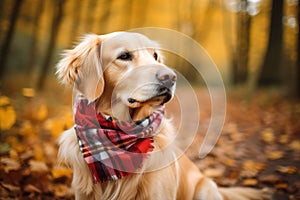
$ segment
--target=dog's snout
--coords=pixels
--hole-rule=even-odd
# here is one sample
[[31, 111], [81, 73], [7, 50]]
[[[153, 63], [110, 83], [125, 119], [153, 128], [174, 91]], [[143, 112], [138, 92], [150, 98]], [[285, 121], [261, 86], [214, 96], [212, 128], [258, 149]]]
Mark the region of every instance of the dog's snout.
[[161, 83], [166, 87], [172, 87], [175, 83], [177, 79], [177, 77], [175, 73], [173, 71], [169, 70], [161, 70], [156, 73], [156, 77], [160, 83]]

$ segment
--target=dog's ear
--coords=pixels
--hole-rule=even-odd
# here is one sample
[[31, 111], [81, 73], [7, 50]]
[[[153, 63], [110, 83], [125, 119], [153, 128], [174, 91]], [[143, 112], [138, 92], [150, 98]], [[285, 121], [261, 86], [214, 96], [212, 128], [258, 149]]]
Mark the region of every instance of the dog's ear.
[[85, 36], [79, 44], [75, 48], [71, 50], [67, 50], [63, 53], [63, 57], [57, 65], [57, 72], [58, 77], [63, 84], [67, 84], [74, 85], [76, 89], [91, 101], [95, 100], [102, 94], [104, 87], [103, 69], [102, 68], [100, 58], [100, 53], [101, 39], [99, 35], [90, 34]]

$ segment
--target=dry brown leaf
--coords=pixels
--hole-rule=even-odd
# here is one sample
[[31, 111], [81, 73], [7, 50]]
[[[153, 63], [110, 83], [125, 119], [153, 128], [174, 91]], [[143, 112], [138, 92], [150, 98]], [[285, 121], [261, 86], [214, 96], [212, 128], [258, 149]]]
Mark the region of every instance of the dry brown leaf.
[[65, 126], [64, 121], [59, 119], [50, 119], [45, 122], [45, 128], [50, 131], [53, 136], [58, 137], [59, 137], [64, 130]]
[[36, 113], [35, 114], [35, 119], [39, 121], [42, 121], [46, 119], [48, 115], [48, 108], [46, 104], [41, 104], [37, 109]]
[[29, 184], [24, 186], [24, 191], [30, 193], [39, 193], [39, 194], [43, 192], [38, 188], [31, 184]]
[[261, 137], [262, 141], [266, 142], [264, 143], [268, 143], [270, 144], [274, 143], [275, 140], [274, 131], [272, 128], [268, 128], [264, 129], [261, 133]]
[[4, 167], [3, 167], [5, 172], [7, 173], [12, 170], [19, 170], [21, 166], [19, 161], [17, 160], [16, 160], [9, 158], [4, 157], [3, 159], [2, 157], [0, 161], [2, 165], [4, 165]]
[[57, 184], [56, 186], [55, 184], [54, 190], [55, 196], [60, 197], [70, 197], [74, 195], [74, 194], [73, 190], [68, 187], [65, 185], [61, 184]]
[[281, 182], [284, 180], [278, 175], [273, 174], [269, 175], [263, 175], [259, 176], [259, 180], [263, 183], [275, 184], [276, 183]]
[[34, 160], [31, 160], [29, 161], [30, 169], [33, 172], [41, 172], [39, 173], [45, 172], [49, 170], [47, 165], [43, 162]]
[[249, 170], [243, 170], [240, 172], [240, 176], [246, 178], [256, 177], [258, 173], [258, 170], [254, 169], [250, 170], [252, 169], [247, 169]]
[[10, 184], [2, 183], [0, 184], [6, 189], [15, 194], [17, 194], [21, 192], [21, 190], [19, 186], [15, 186]]
[[290, 149], [291, 149], [295, 151], [300, 151], [300, 141], [299, 140], [296, 140], [292, 141], [289, 145]]
[[287, 144], [289, 142], [289, 138], [290, 139], [288, 135], [284, 134], [285, 135], [281, 135], [279, 138], [278, 142], [281, 144]]
[[58, 179], [64, 177], [70, 177], [72, 174], [72, 170], [68, 168], [61, 167], [58, 167], [54, 168], [51, 170], [52, 176], [54, 179]]
[[31, 98], [35, 96], [35, 90], [32, 88], [23, 88], [22, 90], [22, 94], [23, 96]]
[[268, 159], [273, 160], [281, 159], [284, 155], [284, 152], [282, 151], [276, 150], [278, 151], [267, 151], [266, 154]]
[[288, 174], [292, 174], [297, 173], [298, 169], [294, 166], [277, 166], [276, 171], [280, 172], [281, 173]]
[[278, 183], [280, 184], [276, 184], [275, 187], [277, 189], [281, 189], [285, 190], [288, 189], [288, 184], [286, 183]]
[[258, 180], [253, 178], [251, 178], [243, 180], [243, 183], [241, 183], [245, 186], [254, 186], [258, 185]]
[[203, 171], [205, 172], [203, 172], [205, 176], [213, 178], [219, 177], [223, 176], [224, 172], [224, 170], [217, 168], [209, 168], [207, 169]]
[[264, 170], [266, 166], [265, 165], [264, 163], [256, 162], [252, 160], [248, 160], [244, 162], [243, 165], [243, 169], [246, 170], [255, 170], [260, 171]]
[[0, 96], [0, 106], [5, 106], [10, 105], [10, 99], [6, 96]]

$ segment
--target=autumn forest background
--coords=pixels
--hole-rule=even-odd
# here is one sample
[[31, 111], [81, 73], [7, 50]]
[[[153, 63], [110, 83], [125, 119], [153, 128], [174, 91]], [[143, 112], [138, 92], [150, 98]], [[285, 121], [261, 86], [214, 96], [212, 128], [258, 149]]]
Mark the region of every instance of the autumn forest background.
[[[226, 187], [240, 185], [258, 188], [271, 188], [275, 191], [274, 199], [300, 199], [300, 49], [299, 25], [300, 15], [298, 0], [138, 0], [0, 0], [0, 159], [0, 199], [73, 199], [73, 192], [70, 188], [72, 171], [66, 167], [57, 165], [57, 139], [62, 131], [73, 126], [72, 106], [72, 91], [60, 85], [55, 76], [55, 66], [63, 49], [71, 48], [82, 35], [88, 33], [104, 34], [109, 32], [146, 27], [159, 27], [178, 31], [194, 39], [206, 50], [216, 64], [225, 84], [227, 99], [227, 114], [221, 137], [212, 152], [202, 160], [197, 156], [198, 149], [211, 117], [210, 98], [202, 77], [196, 73], [191, 65], [182, 58], [172, 57], [168, 61], [170, 65], [187, 78], [192, 85], [201, 105], [208, 105], [201, 109], [199, 126], [195, 141], [186, 152], [189, 156], [206, 175], [213, 178], [219, 185]], [[168, 106], [176, 121], [177, 105], [171, 102]]]

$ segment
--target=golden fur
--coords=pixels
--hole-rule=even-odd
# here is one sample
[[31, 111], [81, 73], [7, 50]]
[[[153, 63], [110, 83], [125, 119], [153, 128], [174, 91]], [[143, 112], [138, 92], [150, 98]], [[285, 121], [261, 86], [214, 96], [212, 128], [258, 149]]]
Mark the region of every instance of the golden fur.
[[[154, 75], [161, 71], [172, 76], [174, 72], [164, 65], [157, 49], [157, 44], [140, 34], [119, 32], [100, 36], [91, 34], [86, 36], [74, 49], [66, 51], [57, 66], [57, 73], [61, 82], [73, 85], [77, 91], [85, 96], [91, 101], [96, 100], [99, 112], [116, 117], [121, 120], [137, 120], [145, 117], [168, 99], [163, 95], [156, 95], [157, 79]], [[154, 144], [155, 150], [151, 153], [149, 158], [144, 161], [143, 168], [137, 173], [116, 181], [94, 184], [92, 177], [79, 149], [75, 131], [73, 128], [64, 132], [59, 141], [59, 158], [69, 164], [73, 170], [73, 179], [72, 186], [75, 192], [76, 199], [86, 199], [123, 200], [136, 199], [169, 200], [177, 199], [182, 200], [196, 199], [213, 200], [229, 199], [231, 200], [270, 199], [270, 192], [247, 188], [220, 188], [211, 180], [203, 176], [196, 166], [172, 143], [175, 130], [170, 120], [164, 120], [162, 127], [154, 137]], [[132, 53], [132, 59], [117, 59], [123, 51]], [[168, 91], [173, 95], [175, 86]], [[128, 102], [129, 98], [137, 100], [133, 102]]]

